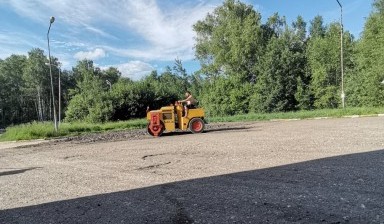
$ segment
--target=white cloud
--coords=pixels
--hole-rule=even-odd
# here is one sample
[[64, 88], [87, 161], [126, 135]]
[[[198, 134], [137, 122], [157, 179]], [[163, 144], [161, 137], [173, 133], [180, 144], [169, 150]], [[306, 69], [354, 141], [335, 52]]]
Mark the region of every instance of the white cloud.
[[92, 51], [88, 51], [84, 52], [84, 51], [77, 52], [74, 56], [75, 59], [80, 60], [86, 59], [90, 60], [94, 60], [99, 59], [105, 57], [106, 54], [104, 50], [99, 48], [97, 48]]
[[[193, 47], [194, 43], [192, 25], [198, 20], [204, 18], [205, 15], [221, 2], [220, 0], [190, 1], [183, 3], [175, 4], [158, 0], [128, 0], [124, 1], [116, 0], [108, 0], [110, 1], [98, 0], [91, 1], [85, 0], [53, 0], [49, 1], [43, 0], [10, 0], [5, 4], [9, 4], [20, 16], [39, 22], [43, 26], [48, 26], [50, 15], [56, 15], [55, 27], [58, 36], [60, 27], [66, 26], [66, 29], [62, 31], [60, 35], [64, 38], [65, 33], [70, 32], [65, 41], [76, 41], [84, 43], [88, 46], [95, 47], [106, 45], [117, 55], [139, 60], [172, 60], [177, 57], [186, 60], [192, 59], [194, 56]], [[117, 46], [107, 40], [118, 40], [116, 33], [111, 33], [107, 28], [111, 26], [115, 27], [120, 34], [121, 37], [133, 35], [140, 40], [140, 44], [126, 44]], [[78, 52], [77, 58], [89, 57], [93, 55], [86, 52]]]
[[95, 27], [91, 26], [87, 24], [84, 24], [85, 29], [86, 29], [94, 33], [107, 38], [113, 39], [117, 39], [116, 37], [102, 30]]
[[156, 69], [151, 65], [147, 63], [140, 61], [135, 60], [137, 61], [129, 61], [131, 62], [115, 65], [102, 67], [102, 69], [106, 69], [110, 67], [114, 67], [118, 69], [122, 74], [122, 76], [130, 78], [133, 80], [139, 80], [143, 77], [149, 74], [152, 71]]
[[124, 16], [123, 19], [128, 27], [136, 32], [147, 41], [150, 43], [150, 48], [144, 47], [121, 49], [118, 50], [124, 54], [131, 55], [140, 58], [149, 59], [153, 57], [157, 59], [162, 58], [165, 60], [171, 60], [177, 57], [179, 57], [185, 60], [192, 59], [194, 56], [193, 48], [194, 44], [194, 33], [191, 26], [198, 20], [203, 18], [208, 12], [213, 10], [214, 6], [209, 4], [201, 3], [191, 7], [191, 4], [179, 5], [173, 8], [161, 9], [156, 0], [148, 0], [146, 1], [129, 1], [125, 8], [125, 9], [129, 11], [128, 16]]

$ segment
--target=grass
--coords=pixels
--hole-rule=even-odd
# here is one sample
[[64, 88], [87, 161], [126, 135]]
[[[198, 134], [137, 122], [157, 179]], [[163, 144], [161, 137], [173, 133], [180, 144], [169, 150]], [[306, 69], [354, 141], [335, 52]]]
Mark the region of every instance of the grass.
[[[60, 125], [59, 132], [55, 133], [54, 131], [52, 122], [36, 122], [14, 126], [8, 127], [5, 133], [0, 136], [0, 141], [28, 140], [35, 139], [43, 139], [66, 136], [73, 136], [88, 133], [112, 131], [135, 129], [145, 128], [147, 123], [146, 119], [138, 119], [136, 120], [114, 122], [108, 122], [99, 124], [81, 123], [63, 123]], [[209, 117], [207, 122], [229, 122], [252, 121], [258, 121], [280, 119], [306, 119], [318, 117], [335, 117], [333, 118], [355, 115], [365, 115], [384, 114], [384, 108], [348, 108], [346, 109], [328, 109], [308, 111], [303, 111], [280, 113], [252, 113], [240, 115], [217, 117]]]
[[230, 122], [251, 121], [258, 121], [280, 119], [306, 119], [318, 117], [334, 117], [334, 118], [346, 116], [357, 115], [367, 115], [384, 114], [384, 108], [370, 108], [366, 107], [364, 108], [357, 108], [335, 109], [323, 109], [308, 111], [285, 112], [275, 113], [253, 113], [245, 114], [230, 116], [218, 117], [214, 117], [208, 118], [208, 122]]

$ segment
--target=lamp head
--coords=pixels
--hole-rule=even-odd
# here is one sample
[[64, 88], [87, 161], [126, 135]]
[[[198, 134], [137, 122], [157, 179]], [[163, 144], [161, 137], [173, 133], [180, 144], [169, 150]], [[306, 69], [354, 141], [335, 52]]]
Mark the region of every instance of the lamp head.
[[341, 2], [340, 4], [339, 0], [336, 0], [340, 7], [342, 7]]
[[52, 16], [50, 19], [50, 22], [51, 24], [54, 23], [55, 19], [56, 18]]

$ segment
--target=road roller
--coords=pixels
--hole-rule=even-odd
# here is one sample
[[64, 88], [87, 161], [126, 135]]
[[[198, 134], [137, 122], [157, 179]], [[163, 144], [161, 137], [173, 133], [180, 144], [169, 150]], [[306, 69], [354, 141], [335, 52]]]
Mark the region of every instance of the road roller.
[[157, 110], [151, 110], [147, 109], [147, 121], [148, 119], [147, 131], [151, 136], [157, 137], [161, 136], [165, 132], [173, 132], [177, 130], [185, 131], [189, 131], [193, 133], [201, 133], [204, 131], [206, 122], [204, 121], [205, 113], [203, 108], [198, 108], [188, 109], [187, 115], [184, 116], [186, 112], [183, 105], [177, 102], [171, 105], [162, 107]]

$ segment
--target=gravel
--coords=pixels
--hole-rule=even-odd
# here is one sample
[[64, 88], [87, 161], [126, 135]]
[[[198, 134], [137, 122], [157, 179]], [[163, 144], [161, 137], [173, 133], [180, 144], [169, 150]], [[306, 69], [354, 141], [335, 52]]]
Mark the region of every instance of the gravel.
[[89, 135], [73, 138], [62, 139], [38, 145], [20, 148], [4, 148], [0, 150], [0, 223], [172, 223], [384, 223], [384, 117], [314, 120], [210, 124], [204, 134], [175, 133], [156, 138], [146, 135], [144, 130], [138, 130]]
[[[146, 129], [133, 129], [135, 130], [115, 131], [103, 133], [95, 133], [80, 135], [81, 136], [66, 137], [54, 140], [55, 143], [60, 142], [87, 143], [98, 142], [120, 141], [129, 140], [135, 140], [153, 138], [153, 136], [148, 135]], [[220, 123], [206, 124], [205, 128], [205, 132], [218, 131], [222, 129], [226, 130], [231, 129], [239, 129], [243, 128], [252, 124], [251, 122], [234, 122], [232, 123]], [[184, 132], [178, 130], [172, 133], [164, 133], [162, 137], [170, 136], [171, 135], [190, 134], [188, 130]]]

